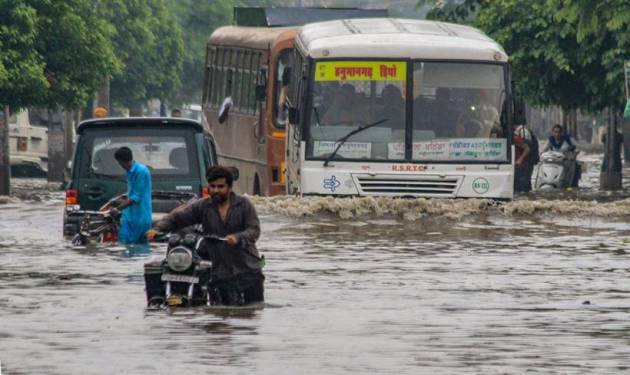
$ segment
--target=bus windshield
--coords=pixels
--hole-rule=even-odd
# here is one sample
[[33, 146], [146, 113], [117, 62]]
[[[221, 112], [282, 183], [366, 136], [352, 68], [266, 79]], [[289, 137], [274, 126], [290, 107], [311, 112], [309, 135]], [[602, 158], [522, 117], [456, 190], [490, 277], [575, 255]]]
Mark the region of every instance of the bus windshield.
[[[403, 61], [317, 61], [311, 95], [312, 101], [307, 136], [307, 158], [327, 158], [337, 146], [336, 141], [357, 128], [379, 121], [386, 120], [377, 125], [356, 133], [340, 146], [333, 160], [350, 159], [424, 161], [473, 161], [504, 162], [508, 160], [506, 132], [500, 119], [505, 100], [504, 69], [502, 65], [496, 64], [445, 62], [413, 62], [412, 76], [408, 77], [408, 63]], [[408, 80], [412, 81], [412, 96], [406, 93]], [[410, 145], [412, 152], [406, 153], [406, 145]], [[405, 138], [409, 127], [411, 139]]]

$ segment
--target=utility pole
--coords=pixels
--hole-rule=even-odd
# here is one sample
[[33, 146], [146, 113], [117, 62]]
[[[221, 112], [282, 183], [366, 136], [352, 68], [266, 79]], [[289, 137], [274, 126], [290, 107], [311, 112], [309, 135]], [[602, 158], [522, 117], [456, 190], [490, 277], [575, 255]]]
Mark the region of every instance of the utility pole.
[[[630, 61], [624, 61], [624, 89], [626, 101], [626, 108], [630, 102]], [[622, 124], [622, 133], [624, 137], [624, 140], [630, 140], [630, 118], [627, 117], [625, 111], [624, 114]], [[624, 161], [630, 161], [630, 141], [624, 141]]]
[[620, 190], [622, 187], [622, 182], [621, 159], [620, 135], [617, 131], [618, 115], [613, 108], [609, 108], [609, 122], [606, 136], [604, 162], [602, 166], [602, 170], [600, 174], [600, 190]]
[[64, 121], [60, 117], [57, 111], [48, 110], [47, 113], [48, 135], [48, 171], [47, 178], [49, 182], [63, 182], [64, 174], [64, 169], [66, 165], [65, 159], [66, 147], [65, 143], [66, 139], [64, 127]]
[[10, 195], [10, 179], [11, 175], [10, 166], [9, 132], [9, 107], [5, 105], [4, 110], [0, 110], [0, 195]]

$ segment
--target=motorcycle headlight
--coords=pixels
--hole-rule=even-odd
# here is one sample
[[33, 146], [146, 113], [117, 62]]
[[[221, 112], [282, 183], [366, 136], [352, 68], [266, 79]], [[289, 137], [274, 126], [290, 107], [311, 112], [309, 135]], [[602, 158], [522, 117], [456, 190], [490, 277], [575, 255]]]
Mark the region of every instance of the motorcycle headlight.
[[192, 264], [193, 259], [192, 252], [188, 249], [184, 247], [179, 246], [170, 250], [167, 256], [167, 263], [170, 269], [177, 272], [182, 272], [188, 269]]

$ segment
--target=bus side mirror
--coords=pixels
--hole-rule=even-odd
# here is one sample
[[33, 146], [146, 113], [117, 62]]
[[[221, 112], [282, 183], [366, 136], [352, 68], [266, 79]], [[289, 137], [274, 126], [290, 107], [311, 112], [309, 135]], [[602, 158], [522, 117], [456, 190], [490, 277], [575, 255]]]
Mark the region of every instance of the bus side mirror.
[[292, 124], [299, 124], [300, 118], [300, 114], [298, 109], [293, 107], [290, 107], [288, 117], [289, 115], [289, 123]]
[[521, 97], [515, 97], [514, 100], [514, 104], [513, 123], [516, 125], [525, 125], [527, 124], [526, 113], [526, 107], [524, 99]]
[[264, 101], [266, 97], [266, 85], [262, 84], [258, 84], [260, 85], [256, 85], [255, 90], [255, 95], [256, 101]]

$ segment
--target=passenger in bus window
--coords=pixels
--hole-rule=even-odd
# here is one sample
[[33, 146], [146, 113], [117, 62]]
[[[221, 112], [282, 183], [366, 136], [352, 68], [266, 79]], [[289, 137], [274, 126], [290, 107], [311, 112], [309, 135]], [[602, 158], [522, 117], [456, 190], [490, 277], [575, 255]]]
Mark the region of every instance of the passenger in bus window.
[[279, 85], [280, 89], [278, 94], [277, 123], [280, 125], [286, 125], [288, 119], [288, 115], [289, 109], [291, 105], [288, 94], [289, 89], [291, 69], [287, 67], [285, 67], [282, 72], [282, 77], [280, 82], [279, 80]]
[[[465, 105], [462, 112], [459, 117], [457, 124], [456, 137], [475, 138], [480, 137], [485, 138], [490, 137], [492, 130], [499, 122], [499, 114], [496, 108], [490, 101], [491, 95], [485, 90], [470, 89], [465, 91], [464, 95]], [[481, 128], [475, 133], [466, 129], [466, 124], [469, 124], [471, 120], [475, 120]]]
[[383, 107], [377, 111], [374, 117], [378, 121], [385, 119], [388, 120], [382, 124], [393, 129], [405, 129], [405, 108], [402, 94], [399, 88], [392, 84], [388, 84], [383, 88], [382, 93]]
[[357, 102], [355, 87], [351, 84], [345, 83], [336, 91], [331, 105], [324, 115], [322, 120], [325, 125], [335, 125], [344, 124], [351, 125], [356, 122], [363, 122], [363, 118], [365, 115], [365, 108], [357, 108], [356, 104]]
[[456, 126], [458, 117], [458, 113], [455, 104], [451, 98], [451, 90], [444, 87], [437, 87], [435, 93], [435, 99], [431, 102], [427, 103], [427, 117], [429, 118], [430, 130], [434, 130], [439, 138], [451, 138], [456, 136]]

